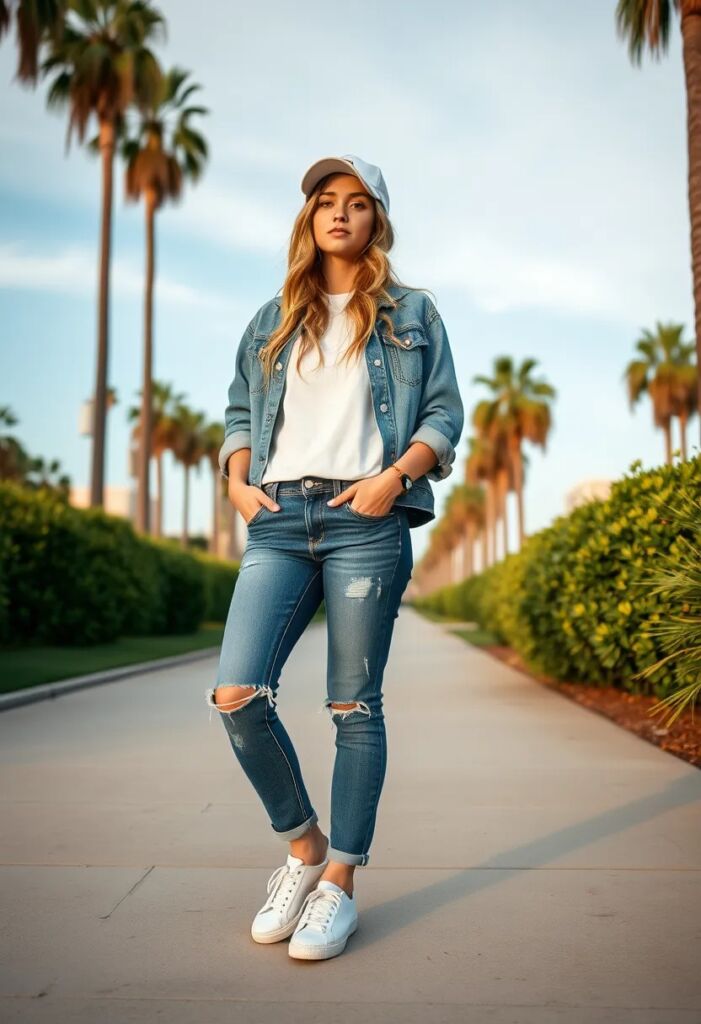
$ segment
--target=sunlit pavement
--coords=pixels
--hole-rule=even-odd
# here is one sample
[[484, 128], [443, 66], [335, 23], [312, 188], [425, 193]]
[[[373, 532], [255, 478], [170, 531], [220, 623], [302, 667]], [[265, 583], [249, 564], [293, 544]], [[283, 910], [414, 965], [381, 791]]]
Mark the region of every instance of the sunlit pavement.
[[[384, 683], [389, 763], [369, 863], [354, 874], [360, 924], [341, 956], [320, 963], [292, 960], [285, 941], [261, 947], [249, 937], [250, 920], [264, 900], [266, 881], [289, 847], [274, 836], [263, 808], [234, 758], [222, 724], [204, 701], [217, 669], [214, 657], [9, 710], [0, 715], [3, 817], [2, 1021], [139, 1022], [348, 1022], [546, 1024], [553, 1022], [694, 1022], [701, 1020], [701, 973], [698, 968], [701, 909], [701, 772], [486, 655], [402, 605]], [[278, 709], [297, 747], [321, 826], [327, 832], [335, 728], [325, 710], [326, 626], [310, 626], [283, 670]]]

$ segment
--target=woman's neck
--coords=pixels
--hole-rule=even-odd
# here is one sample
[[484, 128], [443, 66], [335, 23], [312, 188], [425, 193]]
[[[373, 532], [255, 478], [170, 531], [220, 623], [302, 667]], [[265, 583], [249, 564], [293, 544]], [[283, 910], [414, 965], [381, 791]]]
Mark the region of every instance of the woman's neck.
[[326, 292], [331, 294], [352, 292], [354, 285], [354, 280], [357, 269], [355, 263], [350, 263], [346, 260], [342, 260], [332, 255], [325, 254], [322, 266], [322, 275]]

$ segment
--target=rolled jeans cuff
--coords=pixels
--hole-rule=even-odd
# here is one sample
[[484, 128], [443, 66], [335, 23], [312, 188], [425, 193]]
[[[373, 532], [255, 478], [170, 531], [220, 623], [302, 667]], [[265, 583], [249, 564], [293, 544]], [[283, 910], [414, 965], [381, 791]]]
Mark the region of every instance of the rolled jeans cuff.
[[332, 860], [350, 865], [362, 866], [367, 864], [369, 859], [369, 853], [361, 854], [351, 854], [329, 846], [327, 850], [326, 856], [328, 860]]
[[281, 839], [287, 841], [298, 838], [305, 834], [318, 820], [318, 816], [314, 810], [310, 817], [303, 823], [289, 830], [280, 832], [274, 829], [275, 835]]

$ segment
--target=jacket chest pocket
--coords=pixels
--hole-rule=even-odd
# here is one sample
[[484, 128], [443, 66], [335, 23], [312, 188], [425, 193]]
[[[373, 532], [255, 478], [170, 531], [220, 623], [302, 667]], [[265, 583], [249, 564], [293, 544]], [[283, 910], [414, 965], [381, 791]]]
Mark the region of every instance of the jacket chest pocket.
[[400, 345], [388, 340], [385, 341], [389, 356], [391, 371], [396, 380], [410, 387], [418, 386], [422, 382], [423, 376], [423, 353], [428, 341], [421, 329], [414, 326], [402, 328], [395, 328], [395, 336], [400, 340]]
[[258, 348], [255, 344], [248, 347], [249, 369], [249, 393], [253, 394], [258, 393], [263, 391], [265, 387], [265, 379], [263, 366], [261, 362]]

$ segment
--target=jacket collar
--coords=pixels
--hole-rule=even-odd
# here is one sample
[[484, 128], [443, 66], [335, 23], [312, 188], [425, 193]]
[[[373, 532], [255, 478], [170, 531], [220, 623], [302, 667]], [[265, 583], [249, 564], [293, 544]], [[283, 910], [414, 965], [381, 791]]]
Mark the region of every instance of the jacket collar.
[[[398, 302], [413, 289], [398, 285], [390, 284], [385, 289], [395, 302]], [[385, 308], [391, 308], [391, 303], [383, 299], [378, 305], [378, 309]], [[275, 296], [273, 301], [279, 309], [281, 306], [281, 296]]]

